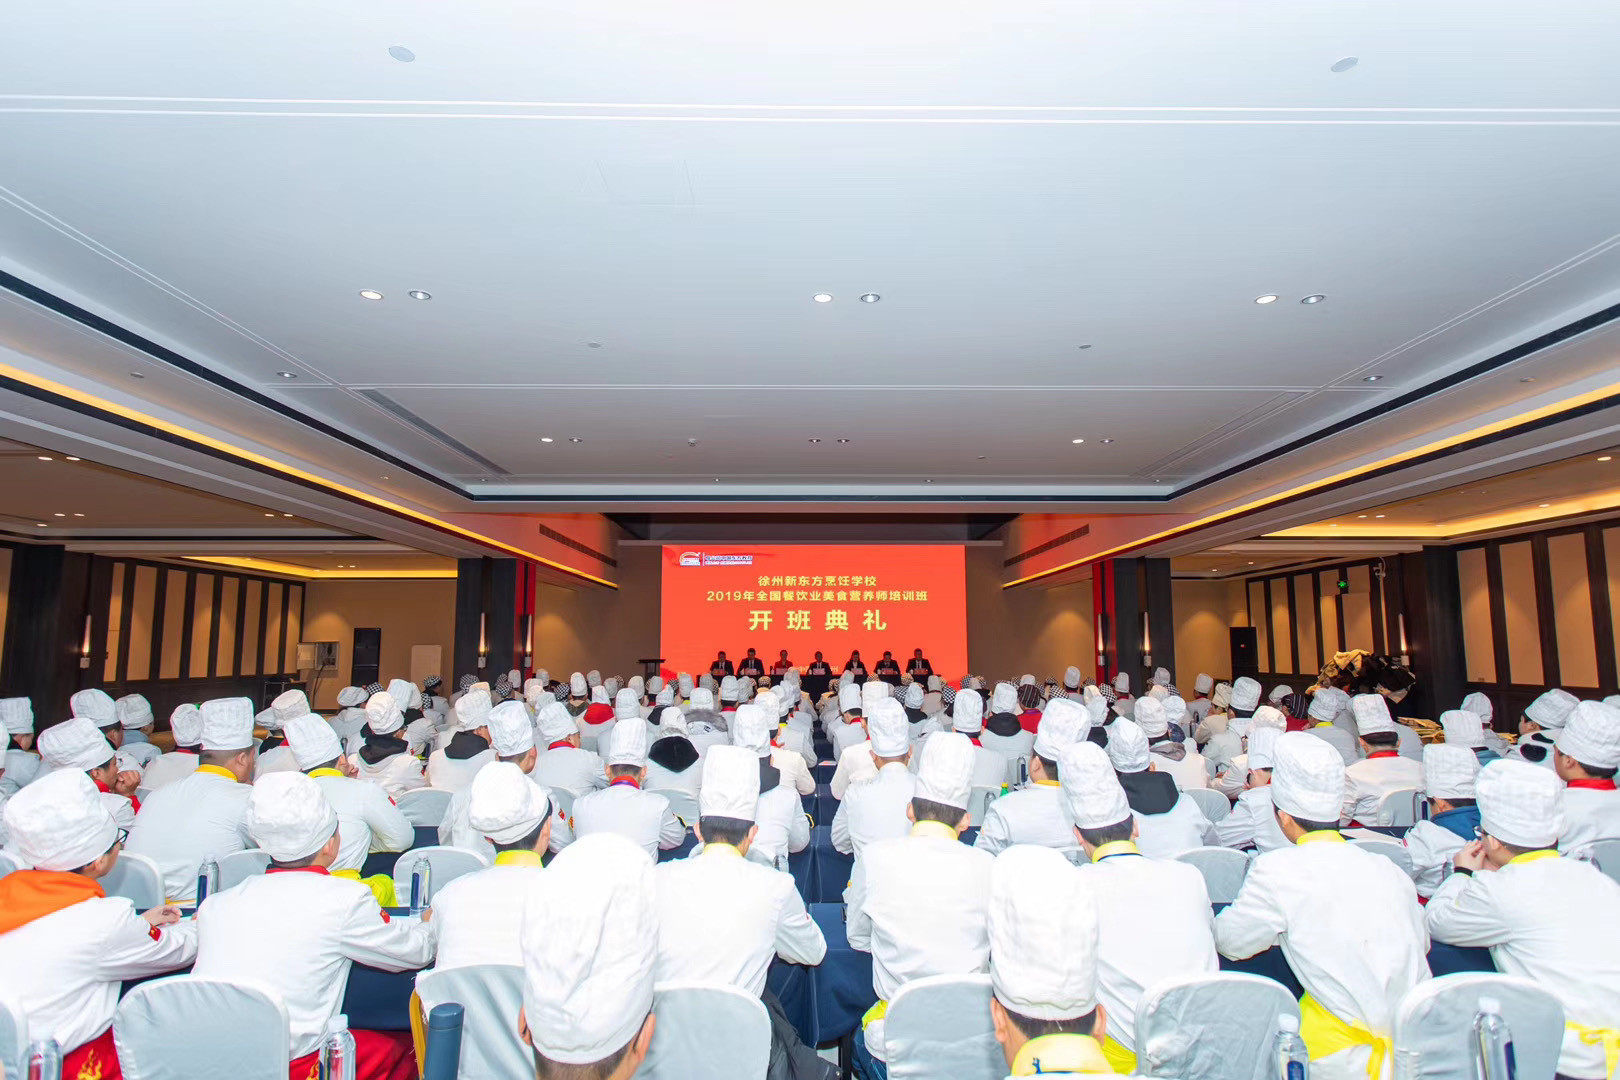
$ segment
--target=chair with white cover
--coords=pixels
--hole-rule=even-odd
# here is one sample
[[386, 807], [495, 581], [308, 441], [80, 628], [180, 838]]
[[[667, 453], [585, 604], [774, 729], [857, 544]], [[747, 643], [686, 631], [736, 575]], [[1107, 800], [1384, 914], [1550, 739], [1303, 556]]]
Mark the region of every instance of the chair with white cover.
[[1230, 800], [1219, 790], [1207, 788], [1190, 788], [1183, 790], [1181, 794], [1188, 796], [1204, 814], [1211, 823], [1216, 823], [1230, 816], [1232, 805]]
[[430, 879], [427, 897], [423, 898], [424, 903], [431, 902], [432, 896], [448, 882], [460, 876], [486, 868], [492, 864], [480, 853], [450, 846], [429, 846], [402, 852], [395, 863], [392, 874], [395, 884], [396, 896], [404, 903], [409, 903], [412, 873], [418, 859], [427, 858], [430, 868]]
[[143, 912], [163, 905], [166, 901], [162, 874], [155, 861], [148, 857], [123, 851], [110, 871], [102, 877], [99, 882], [107, 896], [118, 896], [131, 899], [137, 912]]
[[681, 822], [688, 826], [697, 821], [699, 817], [699, 806], [697, 798], [690, 792], [682, 789], [657, 789], [655, 793], [664, 796], [669, 803], [672, 811]]
[[534, 1068], [532, 1053], [518, 1035], [518, 1014], [522, 1006], [523, 968], [515, 964], [482, 964], [421, 972], [416, 979], [416, 992], [420, 999], [423, 1017], [429, 1015], [434, 1007], [447, 1003], [458, 1003], [465, 1009], [458, 1076], [462, 1080], [503, 1080], [508, 1077], [532, 1075]]
[[8, 874], [23, 868], [23, 865], [13, 856], [3, 851], [0, 851], [0, 878]]
[[771, 1022], [760, 998], [730, 985], [672, 981], [657, 984], [654, 1005], [656, 1024], [648, 1055], [635, 1074], [637, 1080], [757, 1080], [767, 1074], [771, 1042]]
[[442, 823], [454, 793], [445, 789], [427, 787], [414, 789], [404, 793], [397, 799], [397, 807], [413, 826], [438, 826]]
[[25, 1077], [24, 1060], [29, 1041], [28, 1026], [26, 1016], [19, 1006], [0, 996], [0, 1073], [7, 1077]]
[[285, 1080], [289, 1072], [290, 1036], [287, 1010], [276, 993], [251, 983], [179, 975], [141, 983], [121, 999], [114, 1016], [113, 1029], [122, 1075], [128, 1080], [202, 1080], [227, 1076], [234, 1080]]
[[1567, 855], [1582, 861], [1589, 862], [1611, 879], [1620, 885], [1620, 839], [1598, 839], [1568, 850]]
[[555, 804], [558, 812], [566, 818], [572, 818], [572, 806], [576, 796], [571, 790], [564, 788], [548, 788], [547, 791], [550, 797]]
[[986, 817], [989, 804], [1000, 794], [999, 788], [993, 788], [986, 786], [973, 786], [970, 791], [969, 802], [970, 826], [982, 826]]
[[1416, 811], [1418, 792], [1416, 788], [1403, 788], [1390, 791], [1382, 798], [1377, 814], [1377, 821], [1370, 823], [1380, 826], [1412, 826], [1417, 822]]
[[1285, 987], [1273, 980], [1252, 974], [1222, 973], [1170, 978], [1146, 989], [1138, 1002], [1135, 1027], [1136, 1052], [1139, 1074], [1163, 1077], [1196, 1077], [1200, 1080], [1270, 1080], [1275, 1075], [1269, 1054], [1279, 1015], [1299, 1016], [1298, 1003]]
[[920, 1080], [949, 1077], [953, 1080], [999, 1080], [1006, 1075], [1006, 1060], [994, 1034], [990, 1009], [992, 988], [989, 974], [930, 976], [903, 985], [890, 1002], [885, 1021], [884, 1038], [888, 1075], [895, 1080]]
[[1410, 877], [1413, 873], [1413, 866], [1410, 854], [1406, 847], [1398, 841], [1392, 839], [1387, 841], [1379, 840], [1354, 840], [1353, 843], [1367, 851], [1384, 856], [1394, 862]]
[[1251, 861], [1247, 854], [1231, 848], [1207, 846], [1180, 853], [1176, 858], [1197, 868], [1203, 876], [1210, 901], [1214, 903], [1229, 903], [1235, 900], [1245, 880]]
[[251, 877], [262, 875], [268, 867], [271, 860], [269, 854], [257, 849], [248, 849], [242, 851], [232, 852], [219, 859], [219, 890], [229, 889]]
[[1400, 1080], [1475, 1080], [1474, 1048], [1471, 1027], [1482, 998], [1496, 998], [1513, 1043], [1517, 1076], [1530, 1080], [1549, 1080], [1555, 1075], [1565, 1031], [1565, 1014], [1556, 997], [1525, 978], [1486, 973], [1458, 973], [1423, 981], [1405, 995], [1397, 1011], [1393, 1032], [1395, 1076]]

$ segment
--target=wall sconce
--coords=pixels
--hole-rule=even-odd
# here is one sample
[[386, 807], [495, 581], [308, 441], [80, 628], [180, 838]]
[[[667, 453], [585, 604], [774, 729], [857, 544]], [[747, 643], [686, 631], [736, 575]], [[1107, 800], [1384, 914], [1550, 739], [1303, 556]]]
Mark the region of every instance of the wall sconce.
[[1105, 634], [1104, 629], [1104, 614], [1100, 612], [1096, 614], [1096, 642], [1097, 664], [1100, 673], [1106, 666]]
[[1151, 644], [1148, 613], [1143, 611], [1142, 616], [1141, 649], [1143, 666], [1152, 667]]
[[527, 671], [533, 668], [533, 655], [534, 651], [533, 642], [534, 614], [528, 614], [523, 617], [524, 621], [523, 628], [524, 652], [523, 668]]
[[481, 670], [487, 666], [487, 656], [488, 648], [487, 644], [486, 625], [487, 615], [480, 613], [480, 631], [477, 662], [476, 667]]
[[1404, 613], [1397, 613], [1397, 620], [1399, 644], [1400, 662], [1403, 667], [1410, 667], [1408, 644], [1404, 626]]
[[87, 614], [84, 619], [84, 626], [79, 658], [79, 669], [89, 669], [91, 662], [91, 636], [92, 616]]

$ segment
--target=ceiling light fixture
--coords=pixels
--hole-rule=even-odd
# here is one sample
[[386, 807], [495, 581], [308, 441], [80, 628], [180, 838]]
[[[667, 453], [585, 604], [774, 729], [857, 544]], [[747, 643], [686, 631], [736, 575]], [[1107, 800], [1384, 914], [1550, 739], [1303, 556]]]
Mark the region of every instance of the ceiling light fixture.
[[1104, 438], [1099, 441], [1104, 444], [1112, 444], [1115, 440], [1112, 438]]
[[64, 460], [71, 462], [77, 462], [81, 461], [81, 458], [76, 456], [66, 456]]
[[82, 513], [76, 512], [71, 515], [77, 518], [82, 518], [86, 516]]
[[1264, 305], [1276, 302], [1279, 298], [1278, 294], [1265, 294], [1255, 298], [1254, 303]]
[[810, 437], [807, 441], [812, 444], [818, 444], [822, 441], [820, 438]]
[[582, 437], [569, 437], [569, 442], [573, 444], [578, 444], [583, 442]]
[[48, 462], [53, 460], [52, 456], [44, 455], [38, 455], [38, 460]]
[[363, 298], [374, 301], [380, 301], [384, 299], [384, 294], [374, 290], [367, 289], [359, 291], [359, 295]]
[[35, 527], [39, 527], [43, 528], [48, 527], [48, 524], [43, 522], [37, 522]]
[[1522, 384], [1528, 384], [1533, 383], [1536, 381], [1534, 377], [1523, 377], [1518, 380]]
[[1337, 528], [1339, 524], [1335, 523], [1330, 523], [1329, 526], [1331, 528]]
[[1374, 514], [1375, 519], [1382, 519], [1387, 516], [1384, 514]]
[[861, 295], [859, 299], [864, 303], [871, 304], [881, 301], [881, 295], [874, 293], [867, 293]]
[[290, 380], [298, 378], [298, 374], [290, 371], [277, 371], [277, 376], [286, 380]]
[[267, 512], [263, 515], [268, 518], [274, 518], [276, 515], [273, 513]]
[[1355, 56], [1346, 56], [1334, 62], [1330, 67], [1330, 71], [1337, 73], [1341, 73], [1349, 70], [1355, 67], [1359, 63], [1359, 58]]
[[826, 293], [818, 293], [813, 296], [814, 303], [827, 303], [832, 302], [834, 298], [832, 294]]
[[1608, 455], [1599, 456], [1596, 460], [1600, 462], [1608, 462], [1612, 460], [1612, 456]]
[[57, 512], [52, 516], [59, 517], [67, 517], [66, 513], [62, 512]]
[[1361, 514], [1357, 517], [1361, 519], [1365, 519], [1369, 516], [1366, 514]]
[[1379, 374], [1375, 374], [1364, 377], [1362, 381], [1368, 383], [1375, 383], [1382, 380], [1383, 376]]
[[129, 377], [136, 379], [144, 379], [146, 378], [145, 374], [138, 372], [130, 372]]
[[838, 438], [836, 441], [840, 444], [847, 444], [852, 441], [848, 438]]
[[597, 349], [602, 348], [602, 343], [595, 341], [589, 341], [585, 343], [588, 348]]
[[281, 516], [284, 518], [290, 518], [294, 516], [293, 514], [289, 513], [283, 513]]
[[1077, 346], [1078, 350], [1088, 350], [1092, 348], [1092, 345], [1089, 343], [1084, 343]]
[[404, 63], [409, 63], [414, 61], [416, 57], [414, 52], [408, 48], [400, 45], [390, 46], [387, 51], [390, 56], [397, 61]]
[[1311, 305], [1317, 304], [1325, 300], [1325, 294], [1312, 294], [1301, 298], [1300, 304]]
[[1084, 438], [1076, 438], [1071, 440], [1072, 444], [1076, 444], [1076, 445], [1084, 443]]
[[425, 301], [433, 299], [431, 294], [423, 290], [410, 290], [407, 295], [413, 299], [420, 301]]
[[1539, 504], [1539, 508], [1550, 508], [1550, 503], [1543, 503]]
[[554, 442], [553, 437], [541, 437], [540, 440], [542, 443], [549, 444]]

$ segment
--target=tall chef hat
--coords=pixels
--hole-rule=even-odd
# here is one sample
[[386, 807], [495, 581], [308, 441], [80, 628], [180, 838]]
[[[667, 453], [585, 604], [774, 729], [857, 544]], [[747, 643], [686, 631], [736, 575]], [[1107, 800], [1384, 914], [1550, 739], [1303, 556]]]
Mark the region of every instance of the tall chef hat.
[[1308, 732], [1288, 732], [1279, 738], [1273, 751], [1274, 764], [1271, 779], [1272, 796], [1275, 807], [1298, 819], [1315, 822], [1337, 822], [1342, 808], [1345, 779], [1345, 767], [1341, 755], [1330, 743]]
[[709, 748], [702, 765], [699, 807], [701, 817], [720, 817], [752, 822], [756, 819], [760, 780], [758, 756], [742, 746], [717, 745]]
[[991, 978], [994, 995], [1008, 1011], [1037, 1020], [1065, 1020], [1090, 1014], [1097, 1006], [1099, 920], [1093, 896], [1080, 874], [1057, 849], [1034, 845], [1017, 845], [996, 858], [991, 870], [988, 921]]
[[1476, 798], [1476, 778], [1480, 770], [1480, 764], [1474, 752], [1465, 746], [1447, 743], [1425, 745], [1423, 749], [1423, 769], [1424, 791], [1429, 798]]
[[1518, 760], [1499, 760], [1486, 765], [1475, 778], [1476, 797], [1483, 831], [1503, 842], [1518, 847], [1537, 849], [1554, 847], [1566, 826], [1562, 783], [1552, 770]]
[[[4, 805], [3, 818], [10, 833], [11, 844], [32, 868], [43, 871], [70, 871], [83, 867], [104, 855], [117, 840], [118, 828], [95, 785], [83, 771], [64, 768], [46, 774], [23, 788]], [[86, 720], [93, 732], [96, 725]]]
[[935, 732], [925, 742], [915, 785], [915, 797], [929, 800], [966, 811], [969, 803], [976, 748], [967, 736], [956, 732]]
[[1099, 829], [1118, 824], [1131, 817], [1131, 811], [1109, 755], [1092, 741], [1082, 740], [1064, 747], [1058, 759], [1058, 768], [1061, 788], [1070, 817], [1075, 826], [1082, 829]]

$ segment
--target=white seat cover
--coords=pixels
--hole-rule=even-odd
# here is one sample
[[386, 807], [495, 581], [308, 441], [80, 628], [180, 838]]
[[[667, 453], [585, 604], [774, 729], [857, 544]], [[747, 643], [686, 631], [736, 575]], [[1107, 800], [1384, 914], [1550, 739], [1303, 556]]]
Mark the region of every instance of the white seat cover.
[[219, 890], [228, 889], [254, 876], [263, 875], [270, 862], [269, 854], [256, 849], [249, 849], [230, 853], [219, 860]]
[[534, 1067], [532, 1052], [518, 1037], [518, 1013], [522, 1006], [523, 969], [520, 965], [488, 964], [422, 972], [416, 979], [416, 991], [421, 1000], [423, 1017], [428, 1016], [436, 1005], [453, 1002], [465, 1009], [458, 1074], [459, 1080], [504, 1080], [508, 1077], [533, 1075]]
[[420, 788], [405, 792], [397, 801], [398, 808], [413, 826], [429, 826], [436, 827], [441, 824], [454, 793], [446, 789], [431, 788]]
[[462, 875], [486, 868], [491, 864], [479, 853], [449, 846], [430, 846], [403, 852], [396, 861], [393, 869], [396, 897], [402, 906], [409, 904], [412, 874], [418, 858], [427, 858], [431, 869], [428, 893], [423, 902], [430, 902], [433, 895], [447, 883]]
[[1276, 1019], [1283, 1014], [1299, 1017], [1298, 1004], [1285, 987], [1270, 979], [1246, 974], [1220, 973], [1168, 980], [1147, 988], [1138, 1004], [1136, 1022], [1138, 1071], [1146, 1075], [1214, 1080], [1273, 1080], [1269, 1049], [1277, 1031]]
[[1404, 845], [1397, 841], [1356, 840], [1352, 842], [1366, 850], [1383, 856], [1394, 862], [1410, 877], [1413, 873], [1413, 866], [1409, 852]]
[[1189, 796], [1212, 823], [1218, 822], [1230, 816], [1232, 804], [1222, 792], [1209, 788], [1188, 788], [1181, 793]]
[[181, 975], [140, 984], [122, 999], [114, 1016], [114, 1036], [123, 1076], [128, 1080], [198, 1080], [227, 1077], [231, 1080], [286, 1080], [291, 1046], [287, 1012], [273, 991], [249, 984]]
[[1207, 892], [1212, 903], [1229, 903], [1235, 900], [1243, 884], [1250, 866], [1250, 856], [1233, 849], [1220, 847], [1201, 847], [1177, 855], [1177, 859], [1195, 866], [1204, 877]]
[[656, 1025], [648, 1056], [635, 1074], [636, 1080], [754, 1080], [766, 1076], [770, 1056], [771, 1030], [769, 1016], [761, 1000], [734, 987], [683, 982], [670, 982], [657, 985], [654, 1009]]
[[112, 870], [99, 880], [107, 896], [124, 896], [134, 903], [137, 912], [143, 912], [162, 905], [166, 902], [161, 871], [151, 858], [122, 851]]
[[6, 1077], [25, 1077], [23, 1058], [29, 1042], [26, 1017], [18, 1006], [0, 996], [0, 1069]]
[[1550, 1080], [1554, 1076], [1565, 1029], [1563, 1008], [1552, 995], [1524, 978], [1485, 973], [1461, 973], [1424, 981], [1406, 995], [1397, 1013], [1394, 1028], [1396, 1080], [1474, 1080], [1472, 1025], [1481, 997], [1493, 997], [1501, 1003], [1501, 1014], [1511, 1035], [1519, 1080]]
[[1417, 819], [1417, 803], [1418, 793], [1416, 788], [1395, 789], [1384, 796], [1379, 807], [1377, 825], [1382, 826], [1410, 826], [1415, 824]]
[[1006, 1075], [1006, 1059], [994, 1034], [990, 1010], [992, 992], [990, 975], [933, 976], [908, 983], [897, 992], [886, 1013], [884, 1039], [888, 1075], [895, 1080], [926, 1080], [948, 1076], [952, 1080], [999, 1080]]

